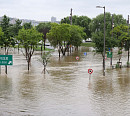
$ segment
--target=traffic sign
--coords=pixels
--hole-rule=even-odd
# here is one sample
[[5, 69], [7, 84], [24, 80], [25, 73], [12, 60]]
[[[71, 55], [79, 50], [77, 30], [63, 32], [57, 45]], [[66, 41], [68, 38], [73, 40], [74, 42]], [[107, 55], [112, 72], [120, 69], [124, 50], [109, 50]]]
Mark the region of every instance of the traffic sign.
[[93, 73], [93, 70], [92, 69], [88, 69], [88, 73], [91, 74]]
[[107, 58], [112, 58], [112, 52], [107, 52]]
[[13, 65], [13, 60], [12, 55], [0, 55], [0, 65]]
[[80, 57], [76, 56], [76, 60], [79, 60], [79, 58]]
[[87, 52], [84, 52], [85, 57], [87, 54]]

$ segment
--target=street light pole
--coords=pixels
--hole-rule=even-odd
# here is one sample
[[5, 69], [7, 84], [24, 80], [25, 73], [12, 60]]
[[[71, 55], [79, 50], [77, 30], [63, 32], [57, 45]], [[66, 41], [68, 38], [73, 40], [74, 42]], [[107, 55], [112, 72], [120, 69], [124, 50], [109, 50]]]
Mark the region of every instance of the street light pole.
[[103, 8], [104, 10], [104, 49], [103, 62], [103, 76], [105, 76], [105, 5], [104, 7], [100, 6], [96, 6], [96, 8]]

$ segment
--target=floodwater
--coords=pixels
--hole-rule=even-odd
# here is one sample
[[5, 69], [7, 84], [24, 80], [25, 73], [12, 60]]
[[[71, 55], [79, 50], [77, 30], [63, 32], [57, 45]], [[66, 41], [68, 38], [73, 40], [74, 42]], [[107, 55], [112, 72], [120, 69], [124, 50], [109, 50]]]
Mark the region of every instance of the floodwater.
[[[43, 69], [43, 66], [39, 59], [40, 59], [40, 52], [35, 52], [35, 54], [32, 58], [30, 72], [27, 71], [27, 64], [25, 58], [22, 53], [17, 54], [17, 50], [13, 51], [10, 51], [10, 54], [13, 54], [13, 66], [8, 66], [8, 72], [7, 76], [4, 72], [5, 69], [4, 66], [1, 66], [0, 84], [0, 116], [130, 116], [130, 68], [114, 69], [110, 69], [110, 59], [106, 59], [106, 75], [104, 78], [102, 71], [102, 59], [101, 55], [93, 53], [91, 48], [80, 48], [78, 52], [74, 52], [70, 55], [68, 54], [64, 57], [58, 58], [57, 51], [52, 53], [52, 55], [47, 67], [47, 71], [45, 75], [41, 73]], [[127, 52], [123, 52], [122, 61], [125, 66], [127, 59]], [[116, 53], [114, 53], [113, 64], [115, 64], [118, 60]], [[90, 75], [87, 73], [89, 68], [93, 69], [93, 73]], [[75, 56], [79, 56], [79, 60], [76, 60]], [[87, 51], [87, 55], [83, 54]]]

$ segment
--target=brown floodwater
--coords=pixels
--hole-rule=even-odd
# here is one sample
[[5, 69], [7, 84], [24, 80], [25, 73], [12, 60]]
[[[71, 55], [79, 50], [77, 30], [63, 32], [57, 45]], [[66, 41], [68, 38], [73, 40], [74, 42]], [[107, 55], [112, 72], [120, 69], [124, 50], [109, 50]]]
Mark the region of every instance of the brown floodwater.
[[[111, 59], [107, 58], [106, 63], [106, 75], [104, 78], [102, 71], [102, 58], [100, 54], [96, 54], [92, 52], [93, 48], [80, 48], [78, 52], [74, 52], [71, 54], [67, 54], [59, 59], [57, 51], [53, 52], [51, 56], [50, 61], [47, 66], [47, 71], [45, 75], [42, 72], [43, 66], [39, 59], [40, 59], [40, 52], [35, 52], [32, 58], [31, 63], [31, 67], [29, 73], [27, 70], [27, 63], [21, 51], [18, 55], [17, 50], [13, 51], [10, 51], [10, 54], [13, 54], [13, 66], [8, 66], [8, 72], [7, 76], [4, 72], [5, 69], [4, 66], [1, 66], [0, 82], [0, 116], [130, 116], [130, 68], [114, 69], [110, 69], [110, 60]], [[113, 64], [114, 66], [118, 60], [118, 56], [116, 54], [117, 49], [114, 49]], [[122, 61], [123, 65], [125, 65], [127, 61], [127, 52], [123, 52]], [[89, 68], [93, 69], [93, 73], [90, 75], [87, 73]], [[79, 60], [76, 60], [76, 56], [79, 56]], [[87, 55], [83, 54], [87, 51]]]

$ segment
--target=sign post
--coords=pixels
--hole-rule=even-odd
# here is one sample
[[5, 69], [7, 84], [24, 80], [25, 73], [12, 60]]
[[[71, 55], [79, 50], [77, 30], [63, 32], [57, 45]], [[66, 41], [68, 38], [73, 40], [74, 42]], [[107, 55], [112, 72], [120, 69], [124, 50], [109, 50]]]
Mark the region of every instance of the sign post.
[[76, 58], [77, 62], [79, 59], [79, 57], [77, 55]]
[[88, 73], [90, 74], [89, 80], [91, 76], [91, 75], [93, 72], [93, 70], [92, 69], [88, 69]]

